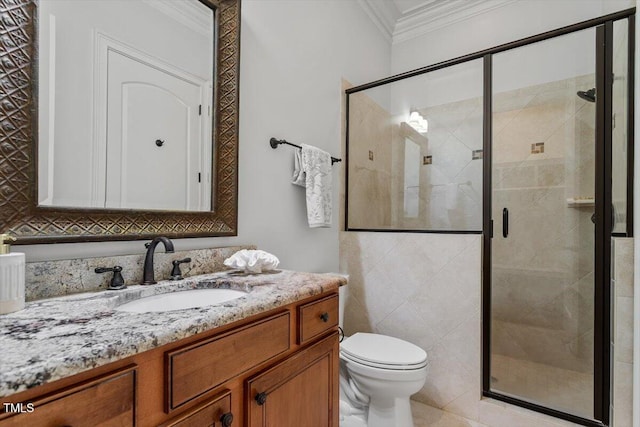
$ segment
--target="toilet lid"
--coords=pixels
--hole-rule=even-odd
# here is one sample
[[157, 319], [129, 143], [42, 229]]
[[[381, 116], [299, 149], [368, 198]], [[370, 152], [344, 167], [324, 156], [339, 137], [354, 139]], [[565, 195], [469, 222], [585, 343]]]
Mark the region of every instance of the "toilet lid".
[[426, 352], [422, 349], [415, 345], [400, 339], [384, 335], [365, 333], [357, 333], [341, 342], [340, 350], [346, 357], [367, 363], [376, 364], [373, 366], [389, 366], [391, 367], [424, 365], [427, 358]]

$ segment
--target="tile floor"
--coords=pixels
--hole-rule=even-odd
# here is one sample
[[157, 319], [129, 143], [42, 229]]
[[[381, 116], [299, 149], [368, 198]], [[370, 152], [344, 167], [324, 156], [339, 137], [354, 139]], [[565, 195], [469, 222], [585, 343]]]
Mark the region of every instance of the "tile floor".
[[496, 379], [492, 382], [492, 389], [506, 394], [524, 398], [542, 405], [588, 418], [593, 417], [593, 374], [589, 372], [580, 372], [528, 361], [494, 354], [492, 358], [492, 378]]
[[412, 401], [411, 404], [414, 421], [414, 427], [489, 427], [484, 424], [461, 417], [421, 403]]
[[523, 408], [514, 407], [492, 399], [483, 399], [479, 403], [478, 417], [482, 422], [472, 420], [411, 400], [412, 411], [414, 420], [414, 427], [579, 427], [578, 425], [542, 414], [530, 411]]

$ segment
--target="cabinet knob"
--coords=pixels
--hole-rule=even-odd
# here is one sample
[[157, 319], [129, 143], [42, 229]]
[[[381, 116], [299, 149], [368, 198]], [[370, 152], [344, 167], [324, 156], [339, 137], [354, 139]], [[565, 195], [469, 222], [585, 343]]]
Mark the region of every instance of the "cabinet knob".
[[258, 404], [258, 405], [262, 405], [266, 402], [267, 398], [267, 394], [263, 392], [259, 393], [255, 396], [255, 399]]
[[220, 421], [222, 425], [222, 427], [229, 427], [232, 425], [233, 419], [233, 415], [230, 411], [229, 413], [226, 413], [221, 416]]
[[325, 312], [320, 315], [320, 319], [324, 322], [328, 322], [329, 318], [329, 314], [326, 312]]

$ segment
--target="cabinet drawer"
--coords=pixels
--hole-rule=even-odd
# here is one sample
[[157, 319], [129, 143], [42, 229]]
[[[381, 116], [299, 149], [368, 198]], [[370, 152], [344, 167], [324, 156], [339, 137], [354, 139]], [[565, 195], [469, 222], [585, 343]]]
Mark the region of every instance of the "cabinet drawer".
[[227, 389], [225, 392], [211, 400], [173, 419], [167, 423], [161, 425], [160, 427], [192, 427], [196, 426], [219, 427], [228, 427], [232, 425], [233, 416], [231, 413], [231, 393]]
[[165, 353], [168, 391], [166, 412], [169, 412], [238, 375], [290, 349], [290, 313], [284, 312], [249, 325], [177, 350]]
[[135, 368], [132, 366], [66, 389], [33, 402], [33, 412], [16, 415], [0, 422], [1, 427], [26, 426], [41, 427], [74, 426], [100, 427], [113, 426], [135, 426], [134, 408], [135, 404]]
[[331, 329], [338, 325], [338, 295], [334, 295], [302, 305], [298, 307], [298, 343], [303, 344]]

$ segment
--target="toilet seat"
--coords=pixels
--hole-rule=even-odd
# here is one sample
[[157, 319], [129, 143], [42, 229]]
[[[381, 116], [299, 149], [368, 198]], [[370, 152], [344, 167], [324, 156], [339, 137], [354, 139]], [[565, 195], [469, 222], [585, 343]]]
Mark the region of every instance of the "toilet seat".
[[373, 362], [357, 358], [353, 356], [346, 353], [341, 352], [340, 355], [343, 360], [349, 361], [364, 366], [376, 368], [386, 370], [392, 371], [396, 371], [415, 370], [423, 368], [427, 365], [427, 361], [418, 364], [406, 365], [398, 365], [378, 363]]
[[340, 353], [343, 358], [362, 365], [383, 369], [392, 370], [409, 370], [420, 369], [426, 366], [427, 362], [427, 355], [424, 350], [410, 343], [400, 339], [383, 335], [366, 333], [357, 333], [341, 342]]

